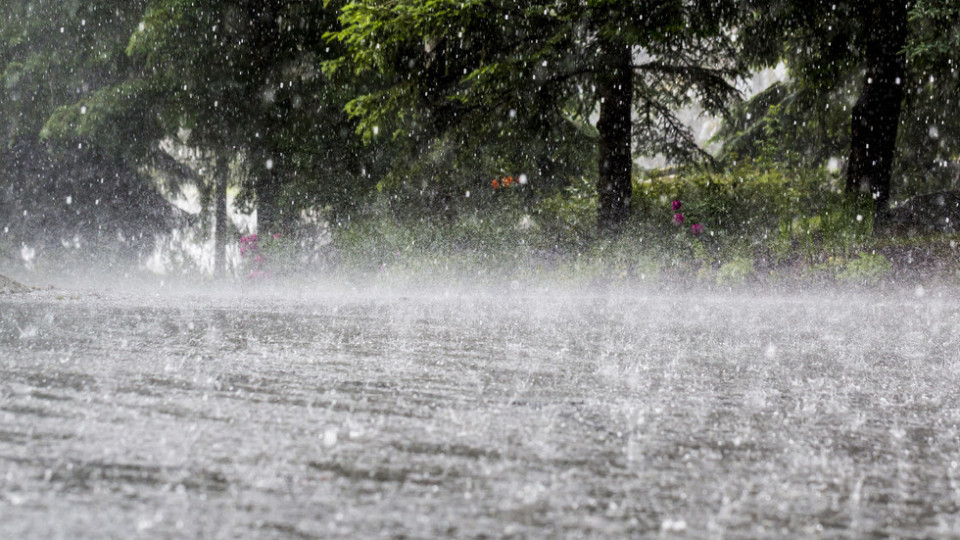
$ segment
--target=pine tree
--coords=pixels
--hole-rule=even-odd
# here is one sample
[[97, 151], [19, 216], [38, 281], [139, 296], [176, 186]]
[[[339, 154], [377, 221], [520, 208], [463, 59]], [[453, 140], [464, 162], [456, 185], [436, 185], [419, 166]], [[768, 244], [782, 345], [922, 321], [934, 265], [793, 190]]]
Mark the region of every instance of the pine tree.
[[[136, 252], [150, 249], [151, 236], [174, 225], [177, 212], [163, 200], [139, 170], [138, 157], [151, 136], [150, 127], [126, 122], [127, 116], [118, 117], [108, 137], [93, 137], [88, 133], [73, 133], [61, 140], [50, 136], [61, 120], [68, 121], [63, 109], [122, 81], [135, 69], [124, 52], [126, 41], [143, 13], [144, 1], [56, 2], [41, 0], [11, 0], [0, 4], [0, 161], [0, 214], [4, 221], [0, 229], [8, 241], [27, 243], [43, 254], [44, 248], [61, 249], [63, 245], [86, 248], [95, 245]], [[102, 111], [77, 106], [77, 116], [106, 114]]]
[[347, 47], [347, 56], [326, 66], [328, 70], [347, 68], [359, 73], [377, 72], [384, 86], [351, 101], [347, 109], [359, 118], [368, 137], [382, 130], [422, 148], [454, 133], [462, 152], [477, 154], [474, 144], [505, 136], [519, 139], [546, 136], [545, 153], [526, 160], [545, 164], [554, 150], [570, 143], [567, 133], [586, 133], [597, 150], [598, 225], [605, 230], [618, 230], [629, 215], [632, 192], [632, 159], [635, 151], [645, 155], [663, 154], [674, 160], [707, 159], [675, 111], [696, 101], [710, 112], [721, 112], [737, 94], [730, 82], [739, 72], [729, 26], [738, 13], [728, 2], [641, 1], [567, 2], [477, 0], [469, 2], [451, 0], [417, 1], [364, 0], [345, 4], [341, 20], [345, 29], [332, 35]]
[[745, 58], [756, 66], [771, 66], [783, 60], [789, 69], [790, 80], [755, 97], [724, 129], [728, 153], [757, 156], [761, 149], [784, 156], [803, 156], [801, 164], [814, 167], [839, 154], [846, 156], [846, 192], [855, 198], [867, 198], [873, 204], [875, 221], [883, 229], [895, 176], [904, 190], [918, 190], [938, 182], [931, 179], [940, 175], [933, 164], [955, 162], [960, 136], [950, 103], [957, 104], [959, 49], [950, 45], [957, 40], [958, 10], [951, 2], [938, 0], [910, 2], [858, 1], [783, 2], [747, 3], [756, 16], [747, 18], [743, 29]]

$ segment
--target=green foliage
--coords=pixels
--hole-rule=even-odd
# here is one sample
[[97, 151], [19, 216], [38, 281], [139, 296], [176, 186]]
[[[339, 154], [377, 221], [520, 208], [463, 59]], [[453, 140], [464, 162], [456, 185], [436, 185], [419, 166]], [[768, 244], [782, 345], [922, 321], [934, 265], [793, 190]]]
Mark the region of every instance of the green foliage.
[[[483, 205], [447, 218], [439, 214], [374, 211], [335, 230], [325, 258], [325, 269], [351, 274], [355, 271], [384, 280], [402, 282], [418, 276], [461, 278], [507, 284], [518, 280], [546, 278], [608, 286], [672, 282], [727, 287], [745, 283], [823, 281], [869, 285], [881, 282], [894, 272], [894, 263], [908, 256], [923, 258], [922, 267], [942, 264], [948, 275], [957, 267], [956, 243], [952, 238], [883, 240], [873, 238], [869, 208], [853, 208], [836, 190], [836, 178], [823, 172], [744, 164], [729, 172], [674, 169], [671, 174], [638, 178], [635, 202], [641, 209], [620, 236], [604, 235], [593, 226], [596, 197], [592, 183], [587, 178], [528, 207], [521, 192], [490, 191]], [[672, 202], [681, 200], [685, 220], [682, 226], [674, 224]], [[395, 203], [384, 193], [376, 204], [389, 208]], [[705, 226], [699, 237], [689, 227], [695, 221]], [[936, 254], [924, 246], [937, 245]]]
[[702, 224], [706, 237], [726, 243], [749, 245], [775, 238], [788, 226], [799, 212], [803, 215], [817, 215], [841, 200], [836, 191], [836, 180], [821, 171], [809, 171], [802, 169], [782, 169], [763, 164], [743, 163], [728, 172], [714, 172], [692, 169], [669, 170], [640, 177], [634, 198], [634, 207], [642, 218], [656, 223], [664, 234], [678, 227], [671, 222], [675, 212], [670, 205], [675, 199], [684, 205], [680, 212], [685, 215], [684, 228], [688, 228], [694, 223]]
[[747, 257], [735, 257], [735, 258], [721, 265], [716, 272], [715, 280], [718, 285], [729, 285], [742, 284], [755, 275], [755, 270], [754, 261]]
[[7, 139], [5, 147], [15, 139], [36, 137], [53, 111], [124, 79], [133, 68], [123, 51], [127, 37], [136, 25], [144, 9], [145, 0], [111, 0], [90, 3], [18, 0], [7, 0], [0, 7], [0, 20], [6, 21], [0, 28], [0, 131]]
[[546, 231], [561, 243], [574, 243], [585, 238], [589, 238], [595, 231], [597, 203], [597, 194], [595, 184], [582, 176], [561, 191], [539, 201], [536, 208], [539, 215], [546, 216], [544, 226]]
[[651, 155], [661, 153], [673, 159], [704, 159], [688, 128], [677, 119], [676, 110], [696, 102], [712, 113], [722, 111], [736, 94], [728, 79], [738, 73], [724, 25], [732, 19], [732, 2], [685, 5], [678, 2], [610, 2], [580, 3], [435, 0], [431, 2], [369, 0], [346, 3], [341, 14], [342, 29], [328, 35], [346, 48], [345, 56], [325, 63], [327, 73], [347, 71], [378, 76], [381, 85], [353, 98], [346, 109], [359, 120], [359, 128], [368, 142], [389, 135], [408, 144], [407, 159], [399, 161], [396, 175], [406, 179], [409, 170], [425, 167], [410, 162], [428, 159], [440, 148], [456, 148], [456, 156], [422, 177], [434, 183], [494, 174], [490, 161], [469, 156], [494, 156], [503, 169], [526, 172], [535, 192], [546, 195], [594, 170], [597, 132], [588, 120], [598, 108], [597, 80], [609, 69], [597, 46], [601, 39], [618, 39], [641, 54], [646, 60], [634, 66], [635, 96], [634, 146], [638, 152]]
[[[36, 250], [38, 259], [58, 250], [83, 258], [95, 250], [112, 261], [116, 253], [132, 254], [150, 249], [152, 236], [182, 223], [176, 210], [159, 196], [142, 173], [141, 162], [157, 131], [149, 115], [138, 113], [149, 110], [152, 96], [122, 84], [139, 69], [125, 54], [126, 41], [145, 11], [145, 0], [88, 2], [36, 0], [8, 0], [0, 5], [0, 76], [0, 210], [5, 235]], [[136, 106], [116, 107], [121, 102]], [[130, 108], [139, 114], [126, 114]]]
[[777, 82], [746, 101], [732, 108], [713, 141], [723, 141], [720, 159], [728, 165], [734, 165], [741, 160], [754, 160], [766, 163], [777, 163], [790, 168], [819, 168], [830, 160], [843, 156], [849, 146], [850, 87], [844, 86], [826, 95], [819, 95], [796, 84]]
[[[742, 33], [742, 57], [757, 66], [771, 66], [784, 61], [791, 78], [753, 97], [726, 118], [717, 139], [724, 141], [723, 159], [729, 163], [745, 158], [762, 159], [792, 165], [817, 168], [836, 158], [842, 164], [850, 149], [851, 111], [866, 82], [862, 80], [871, 40], [876, 38], [878, 13], [885, 13], [890, 3], [875, 1], [804, 1], [753, 2], [756, 16], [746, 21]], [[960, 188], [960, 121], [953, 112], [960, 81], [960, 8], [951, 0], [918, 0], [910, 3], [908, 40], [905, 50], [908, 61], [904, 84], [905, 95], [895, 155], [892, 188], [898, 198], [930, 191]]]
[[[641, 177], [635, 190], [634, 204], [642, 224], [649, 228], [648, 237], [670, 239], [669, 249], [696, 261], [705, 268], [725, 264], [738, 257], [760, 260], [766, 265], [776, 265], [800, 258], [810, 265], [829, 255], [847, 257], [869, 241], [872, 231], [872, 213], [870, 208], [853, 206], [840, 192], [839, 179], [825, 171], [776, 167], [764, 164], [742, 163], [735, 168], [724, 172], [688, 170], [672, 170]], [[674, 213], [680, 213], [685, 217], [682, 226], [674, 222]], [[697, 239], [691, 229], [695, 222], [703, 228]], [[672, 201], [678, 201], [684, 206], [678, 211], [673, 210]]]
[[891, 272], [892, 268], [892, 264], [884, 255], [876, 253], [861, 253], [856, 259], [850, 260], [846, 263], [845, 267], [837, 276], [842, 280], [859, 283], [875, 284]]

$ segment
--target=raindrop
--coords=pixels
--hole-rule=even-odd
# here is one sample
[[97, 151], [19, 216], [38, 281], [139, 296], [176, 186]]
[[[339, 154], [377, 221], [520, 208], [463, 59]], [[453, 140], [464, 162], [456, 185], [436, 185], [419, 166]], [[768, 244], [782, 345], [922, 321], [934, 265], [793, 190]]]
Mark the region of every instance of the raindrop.
[[333, 427], [327, 427], [322, 435], [322, 439], [324, 446], [329, 447], [336, 446], [338, 439], [338, 432], [337, 428]]

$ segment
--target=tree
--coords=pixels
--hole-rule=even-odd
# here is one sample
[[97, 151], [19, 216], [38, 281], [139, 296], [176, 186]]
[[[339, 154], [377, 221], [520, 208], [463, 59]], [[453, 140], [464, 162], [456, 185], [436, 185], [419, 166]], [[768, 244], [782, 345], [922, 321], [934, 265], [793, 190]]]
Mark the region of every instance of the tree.
[[310, 183], [318, 180], [309, 173], [325, 171], [321, 183], [362, 176], [359, 140], [353, 136], [354, 126], [343, 112], [345, 86], [321, 74], [316, 65], [337, 52], [321, 38], [325, 32], [336, 29], [336, 10], [319, 2], [289, 2], [281, 0], [152, 0], [139, 30], [132, 36], [128, 50], [133, 57], [143, 58], [149, 73], [148, 85], [161, 90], [169, 117], [168, 134], [187, 127], [191, 144], [223, 154], [243, 157], [257, 211], [258, 229], [262, 232], [277, 232], [286, 228], [304, 202], [287, 199], [284, 192], [311, 191]]
[[960, 189], [960, 117], [955, 112], [960, 99], [960, 5], [949, 0], [916, 0], [909, 14], [910, 36], [905, 50], [908, 70], [906, 95], [898, 156], [901, 171], [913, 190], [926, 191], [941, 189]]
[[[569, 144], [565, 133], [587, 131], [597, 150], [598, 225], [604, 230], [617, 230], [629, 216], [632, 185], [632, 148], [646, 155], [660, 153], [676, 160], [706, 159], [687, 128], [677, 118], [674, 111], [697, 100], [708, 112], [720, 112], [737, 95], [729, 80], [739, 73], [728, 26], [737, 13], [728, 2], [645, 1], [567, 2], [478, 0], [470, 1], [363, 0], [345, 4], [341, 18], [344, 29], [331, 35], [347, 47], [347, 56], [327, 64], [328, 71], [348, 67], [356, 73], [376, 72], [384, 86], [351, 101], [347, 110], [359, 118], [367, 138], [382, 130], [422, 148], [452, 135], [462, 153], [476, 153], [474, 142], [504, 137], [524, 139], [538, 133], [554, 134], [548, 148]], [[546, 161], [545, 156], [528, 156], [529, 161]]]
[[[109, 137], [99, 138], [76, 132], [62, 139], [51, 139], [48, 127], [61, 108], [94, 95], [100, 90], [125, 79], [134, 68], [124, 53], [127, 37], [143, 13], [144, 1], [108, 1], [93, 3], [12, 0], [0, 6], [0, 104], [0, 188], [0, 215], [4, 216], [3, 234], [16, 243], [28, 244], [41, 253], [67, 246], [86, 249], [93, 245], [123, 246], [125, 252], [139, 252], [150, 246], [150, 237], [178, 223], [176, 211], [161, 198], [139, 170], [137, 159], [151, 133], [150, 125], [133, 125], [119, 118]], [[78, 106], [77, 115], [96, 112]]]
[[[241, 183], [240, 204], [256, 212], [260, 232], [281, 232], [288, 228], [302, 208], [321, 204], [332, 219], [352, 208], [372, 183], [370, 157], [355, 134], [355, 123], [342, 111], [352, 85], [324, 76], [316, 64], [338, 52], [321, 36], [337, 26], [336, 9], [316, 2], [288, 2], [277, 0], [148, 0], [141, 7], [141, 17], [121, 36], [123, 59], [135, 68], [60, 107], [47, 124], [46, 131], [55, 137], [68, 140], [81, 136], [93, 140], [110, 140], [119, 132], [128, 140], [136, 141], [141, 167], [198, 183], [205, 202], [212, 201], [212, 216], [205, 203], [201, 215], [214, 220], [215, 268], [223, 266], [229, 222], [226, 218], [226, 187], [231, 181]], [[161, 141], [173, 141], [190, 149], [195, 161], [193, 171], [162, 150]], [[133, 138], [125, 130], [143, 130]]]
[[754, 155], [762, 147], [791, 151], [790, 155], [804, 155], [806, 165], [819, 165], [840, 153], [846, 153], [846, 191], [853, 199], [868, 196], [874, 207], [875, 224], [882, 225], [887, 215], [894, 177], [903, 179], [902, 187], [922, 188], [937, 183], [929, 179], [938, 175], [931, 165], [954, 161], [960, 139], [949, 103], [956, 102], [958, 49], [949, 45], [957, 37], [958, 9], [947, 1], [888, 2], [879, 0], [859, 2], [795, 2], [757, 3], [751, 6], [755, 14], [743, 28], [745, 57], [755, 66], [769, 66], [785, 60], [792, 80], [757, 96], [726, 128], [727, 152]]

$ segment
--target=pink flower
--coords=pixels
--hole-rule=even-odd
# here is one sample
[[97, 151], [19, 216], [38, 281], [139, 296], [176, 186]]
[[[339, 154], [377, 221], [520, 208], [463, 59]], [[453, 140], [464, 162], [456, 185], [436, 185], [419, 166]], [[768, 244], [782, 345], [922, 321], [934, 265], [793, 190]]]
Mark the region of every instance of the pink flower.
[[253, 260], [257, 263], [261, 263], [264, 262], [264, 258], [260, 255], [256, 255]]
[[676, 213], [673, 218], [673, 222], [677, 225], [681, 225], [682, 224], [684, 220], [684, 216], [680, 213]]
[[703, 226], [702, 225], [698, 223], [694, 223], [691, 227], [691, 231], [693, 235], [698, 237], [702, 234], [703, 230]]
[[242, 256], [246, 254], [247, 250], [246, 246], [242, 244], [241, 243], [239, 250], [240, 248], [240, 253]]
[[673, 211], [677, 211], [683, 206], [681, 201], [677, 200], [673, 200], [672, 203], [672, 207]]
[[274, 233], [272, 236], [274, 240], [276, 240], [280, 239], [281, 235], [278, 233]]

